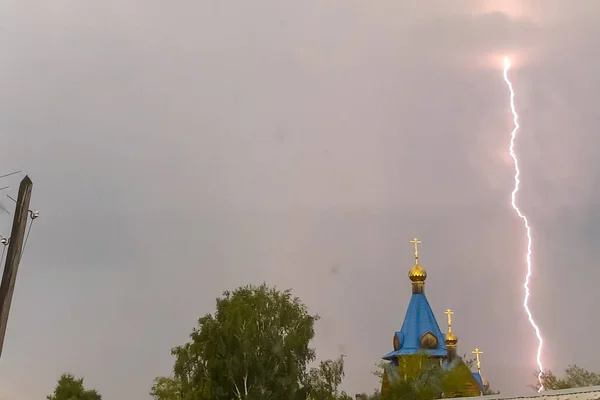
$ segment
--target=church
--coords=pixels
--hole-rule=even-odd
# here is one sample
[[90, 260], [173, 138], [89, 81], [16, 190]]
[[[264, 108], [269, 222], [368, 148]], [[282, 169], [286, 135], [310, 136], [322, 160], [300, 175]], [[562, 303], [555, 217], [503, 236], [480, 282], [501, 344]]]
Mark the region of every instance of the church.
[[452, 318], [453, 313], [450, 309], [446, 310], [448, 328], [445, 336], [442, 332], [425, 294], [425, 282], [427, 278], [427, 272], [419, 263], [419, 240], [415, 238], [410, 242], [414, 244], [415, 263], [408, 273], [412, 288], [412, 294], [401, 329], [393, 334], [393, 350], [382, 357], [387, 361], [382, 378], [381, 394], [389, 390], [390, 384], [401, 377], [403, 362], [409, 358], [420, 354], [427, 355], [430, 359], [439, 360], [441, 368], [446, 371], [454, 371], [461, 372], [457, 389], [452, 393], [443, 393], [442, 397], [473, 397], [487, 394], [490, 384], [482, 377], [480, 358], [481, 351], [477, 348], [472, 352], [476, 359], [477, 372], [472, 372], [462, 358], [458, 356], [457, 351], [458, 338], [452, 330]]

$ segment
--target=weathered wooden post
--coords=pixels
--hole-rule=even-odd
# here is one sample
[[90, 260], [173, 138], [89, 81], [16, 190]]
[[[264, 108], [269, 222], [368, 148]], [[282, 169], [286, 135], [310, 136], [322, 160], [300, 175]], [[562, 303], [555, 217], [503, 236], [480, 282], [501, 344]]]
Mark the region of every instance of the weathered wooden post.
[[22, 255], [23, 245], [29, 214], [29, 209], [32, 190], [32, 181], [27, 175], [20, 183], [11, 233], [5, 265], [0, 286], [0, 355], [1, 357], [9, 313], [19, 265]]

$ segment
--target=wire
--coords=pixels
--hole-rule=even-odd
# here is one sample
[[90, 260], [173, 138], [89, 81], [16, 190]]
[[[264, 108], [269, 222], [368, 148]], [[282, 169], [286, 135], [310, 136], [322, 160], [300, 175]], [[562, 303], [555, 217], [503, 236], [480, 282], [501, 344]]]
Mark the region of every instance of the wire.
[[[21, 258], [25, 250], [28, 240], [33, 224], [35, 220], [35, 219], [32, 218], [24, 241], [23, 247], [21, 251]], [[19, 260], [20, 262], [20, 259]]]
[[[23, 245], [20, 256], [19, 257], [18, 263], [20, 263], [24, 254], [25, 250], [31, 231], [35, 218], [31, 218], [31, 221], [28, 228]], [[5, 253], [7, 245], [4, 245], [3, 248], [2, 254], [0, 260], [0, 266], [1, 266]]]
[[16, 171], [11, 173], [5, 174], [0, 176], [0, 179], [3, 178], [17, 174], [23, 172], [20, 170], [18, 171]]
[[22, 249], [21, 248], [21, 253], [17, 264], [21, 264], [20, 263], [24, 254], [25, 250], [28, 240], [35, 218], [31, 218], [31, 223], [30, 221], [29, 227], [26, 234]]

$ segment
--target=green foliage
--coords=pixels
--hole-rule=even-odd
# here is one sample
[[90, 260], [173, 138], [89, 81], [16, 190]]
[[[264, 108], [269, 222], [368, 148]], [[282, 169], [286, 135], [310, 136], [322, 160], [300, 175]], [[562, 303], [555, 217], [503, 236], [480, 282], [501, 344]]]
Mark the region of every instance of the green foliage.
[[379, 393], [379, 390], [377, 390], [370, 394], [364, 393], [357, 395], [356, 400], [379, 400], [381, 397], [381, 393]]
[[[158, 400], [269, 400], [289, 399], [294, 400], [317, 399], [336, 399], [343, 394], [336, 390], [343, 376], [343, 359], [321, 363], [318, 369], [309, 371], [307, 365], [315, 359], [315, 351], [308, 346], [314, 335], [314, 322], [319, 318], [309, 314], [307, 307], [289, 291], [282, 292], [264, 285], [258, 286], [246, 286], [224, 294], [217, 301], [216, 312], [200, 318], [197, 326], [190, 335], [191, 341], [172, 350], [175, 360], [173, 378], [156, 378], [151, 394]], [[332, 397], [321, 397], [326, 389], [333, 389]]]
[[178, 400], [183, 399], [182, 394], [181, 382], [177, 378], [171, 377], [159, 377], [154, 380], [150, 395], [154, 397], [154, 399], [159, 400]]
[[[476, 363], [476, 359], [471, 355], [464, 354], [462, 358], [465, 364], [471, 372], [475, 367]], [[488, 386], [484, 388], [483, 393], [483, 395], [499, 395], [500, 391], [495, 390], [491, 389], [488, 384]]]
[[379, 391], [375, 391], [374, 393], [370, 394], [365, 393], [359, 394], [356, 396], [356, 400], [380, 400], [381, 396]]
[[469, 370], [473, 370], [475, 366], [476, 362], [475, 358], [472, 356], [465, 354], [464, 354], [462, 358], [463, 361], [468, 368]]
[[[593, 386], [597, 386], [600, 385], [600, 374], [596, 373], [590, 372], [576, 365], [571, 365], [566, 368], [564, 378], [558, 378], [550, 371], [545, 371], [542, 375], [542, 380], [545, 390], [554, 390], [574, 388]], [[537, 384], [529, 386], [537, 391], [540, 387], [539, 381], [535, 383]], [[535, 372], [536, 381], [539, 374], [539, 370]]]
[[480, 388], [478, 384], [475, 382], [470, 369], [468, 365], [459, 363], [456, 367], [448, 371], [444, 371], [442, 377], [441, 386], [444, 397], [448, 398], [455, 397], [465, 397], [466, 382], [474, 382], [477, 391], [479, 392]]
[[336, 360], [328, 360], [320, 362], [319, 368], [311, 368], [304, 385], [307, 392], [307, 399], [312, 400], [352, 400], [351, 396], [344, 392], [338, 389], [344, 377], [344, 356], [342, 355]]
[[[398, 399], [411, 400], [432, 400], [439, 397], [443, 391], [442, 384], [445, 377], [445, 372], [440, 366], [439, 360], [428, 357], [426, 354], [417, 354], [400, 358], [400, 364], [397, 370], [400, 377], [390, 380], [388, 389], [381, 396], [381, 400], [394, 400]], [[395, 368], [390, 365], [386, 368]], [[395, 371], [391, 371], [390, 374], [395, 374]]]
[[63, 374], [59, 379], [53, 394], [47, 396], [47, 400], [101, 400], [102, 398], [100, 394], [95, 390], [85, 390], [83, 383], [83, 378], [77, 379], [72, 374]]
[[[402, 357], [398, 368], [394, 367], [390, 364], [384, 364], [384, 368], [390, 369], [389, 375], [397, 377], [390, 380], [387, 389], [381, 394], [365, 395], [364, 399], [398, 400], [431, 400], [443, 397], [454, 397], [463, 395], [465, 388], [465, 383], [472, 380], [471, 373], [468, 362], [461, 364], [450, 370], [446, 370], [441, 367], [439, 359], [432, 358], [423, 353]], [[382, 377], [384, 372], [377, 371], [375, 375]]]
[[376, 368], [375, 371], [372, 372], [372, 375], [376, 376], [380, 382], [382, 381], [385, 370], [388, 365], [388, 362], [382, 361], [381, 361], [376, 364]]

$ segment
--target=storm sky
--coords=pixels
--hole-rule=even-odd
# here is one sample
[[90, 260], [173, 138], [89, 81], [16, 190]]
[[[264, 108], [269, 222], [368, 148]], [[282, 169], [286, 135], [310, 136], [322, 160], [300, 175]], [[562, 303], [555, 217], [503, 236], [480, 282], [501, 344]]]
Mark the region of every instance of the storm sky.
[[[314, 343], [319, 359], [347, 355], [345, 388], [351, 392], [370, 391], [377, 385], [371, 373], [380, 357], [392, 349], [392, 333], [400, 328], [410, 296], [407, 272], [413, 264], [411, 237], [422, 239], [421, 260], [429, 275], [425, 292], [445, 332], [444, 309], [452, 307], [460, 354], [481, 347], [483, 375], [503, 394], [523, 394], [534, 380], [536, 338], [523, 313], [524, 229], [508, 204], [514, 174], [507, 153], [511, 122], [500, 57], [509, 54], [515, 63], [512, 73], [523, 128], [517, 149], [522, 159], [521, 207], [530, 217], [536, 242], [531, 306], [546, 338], [544, 364], [559, 373], [571, 362], [598, 371], [599, 348], [593, 344], [600, 326], [596, 315], [600, 226], [599, 196], [600, 93], [600, 1], [465, 1], [202, 1], [106, 0], [102, 2], [6, 0], [0, 6], [0, 174], [22, 169], [34, 180], [32, 207], [41, 211], [21, 264], [0, 365], [0, 399], [35, 400], [50, 394], [60, 373], [73, 372], [108, 399], [146, 400], [153, 378], [171, 371], [170, 347], [184, 343], [198, 317], [214, 310], [214, 300], [223, 290], [265, 281], [282, 289], [291, 288], [321, 317]], [[12, 216], [0, 213], [0, 234], [8, 235]], [[0, 181], [13, 186], [7, 193], [15, 196], [21, 175]], [[14, 204], [3, 194], [0, 202], [11, 210]]]

